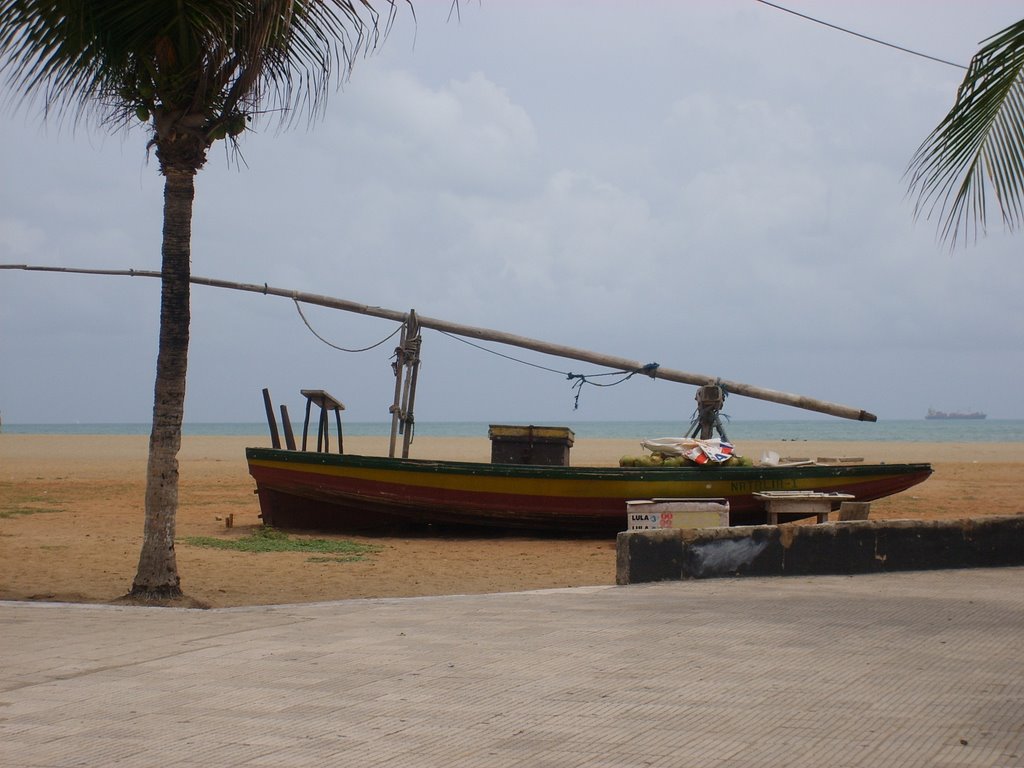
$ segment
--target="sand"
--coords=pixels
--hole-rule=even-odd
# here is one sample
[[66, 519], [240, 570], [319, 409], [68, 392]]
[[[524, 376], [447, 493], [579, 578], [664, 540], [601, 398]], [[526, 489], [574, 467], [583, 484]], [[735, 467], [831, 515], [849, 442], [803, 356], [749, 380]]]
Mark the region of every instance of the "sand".
[[[363, 598], [464, 594], [611, 584], [615, 583], [615, 544], [613, 539], [541, 539], [518, 536], [430, 537], [397, 538], [338, 536], [379, 548], [356, 563], [313, 557], [303, 553], [241, 553], [188, 545], [183, 539], [198, 536], [233, 538], [249, 535], [260, 526], [258, 503], [243, 459], [246, 445], [269, 446], [269, 440], [231, 437], [185, 437], [180, 456], [180, 503], [177, 521], [177, 561], [183, 589], [196, 604], [219, 607]], [[0, 434], [0, 599], [112, 603], [129, 590], [136, 568], [142, 533], [147, 438], [131, 436], [47, 436]], [[792, 457], [862, 457], [869, 461], [933, 463], [933, 478], [905, 493], [872, 503], [872, 518], [944, 519], [1024, 513], [1021, 500], [1024, 444], [834, 443], [789, 441], [778, 443], [749, 442], [738, 446], [739, 452], [757, 459], [765, 449]], [[490, 444], [485, 438], [416, 438], [413, 457], [489, 461]], [[577, 440], [571, 454], [573, 464], [615, 465], [620, 455], [640, 453], [637, 440]], [[347, 452], [386, 456], [386, 438], [346, 438]]]

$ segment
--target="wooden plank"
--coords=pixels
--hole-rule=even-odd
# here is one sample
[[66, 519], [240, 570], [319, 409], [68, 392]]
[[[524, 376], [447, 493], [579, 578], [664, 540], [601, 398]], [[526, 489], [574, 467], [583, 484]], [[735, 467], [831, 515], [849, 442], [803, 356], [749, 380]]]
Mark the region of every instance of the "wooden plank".
[[[533, 350], [541, 353], [598, 365], [626, 372], [641, 373], [652, 378], [699, 386], [716, 385], [723, 387], [729, 394], [744, 396], [859, 421], [877, 421], [877, 416], [867, 411], [802, 395], [769, 389], [704, 374], [687, 372], [616, 356], [602, 354], [489, 329], [464, 325], [426, 316], [416, 316], [420, 326], [453, 334]], [[285, 297], [296, 301], [405, 323], [410, 314], [327, 296], [271, 287], [266, 284], [248, 284], [191, 275], [190, 282], [194, 284]], [[162, 278], [161, 272], [134, 270], [92, 270], [21, 265], [0, 265], [0, 269], [9, 269]]]
[[288, 450], [296, 450], [297, 447], [290, 419], [286, 405], [282, 404], [280, 407], [282, 419], [282, 424], [285, 437], [285, 444]]
[[280, 439], [268, 388], [264, 388], [262, 391], [268, 423], [270, 429], [272, 445], [275, 449], [280, 449], [281, 445]]

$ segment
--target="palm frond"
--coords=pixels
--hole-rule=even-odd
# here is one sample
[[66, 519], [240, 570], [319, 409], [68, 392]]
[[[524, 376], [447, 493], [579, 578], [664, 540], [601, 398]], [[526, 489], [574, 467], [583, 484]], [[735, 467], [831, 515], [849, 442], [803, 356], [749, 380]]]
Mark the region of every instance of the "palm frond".
[[1012, 231], [1024, 220], [1024, 25], [1023, 19], [989, 39], [972, 60], [952, 108], [916, 151], [908, 167], [909, 191], [916, 197], [914, 217], [939, 217], [940, 239], [955, 247], [959, 241], [975, 240], [986, 228], [988, 202], [994, 200], [1006, 228]]
[[0, 0], [0, 73], [12, 87], [14, 100], [41, 99], [47, 111], [76, 116], [95, 115], [105, 121], [124, 122], [141, 106], [206, 116], [212, 123], [243, 111], [248, 115], [272, 115], [286, 124], [302, 113], [312, 118], [321, 114], [330, 85], [348, 74], [358, 54], [376, 49], [390, 29], [396, 15], [396, 0], [381, 0], [382, 13], [367, 0], [139, 0]]

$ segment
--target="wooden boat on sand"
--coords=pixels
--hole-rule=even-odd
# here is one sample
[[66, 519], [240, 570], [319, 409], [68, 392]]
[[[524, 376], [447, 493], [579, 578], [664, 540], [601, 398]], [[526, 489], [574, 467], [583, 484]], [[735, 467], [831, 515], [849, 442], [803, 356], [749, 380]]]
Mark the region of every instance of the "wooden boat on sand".
[[[414, 430], [413, 408], [421, 347], [421, 329], [427, 328], [452, 336], [484, 340], [596, 365], [624, 374], [618, 384], [636, 375], [697, 386], [691, 438], [710, 439], [716, 433], [727, 440], [719, 415], [727, 395], [739, 395], [860, 421], [877, 421], [874, 413], [844, 405], [610, 355], [601, 354], [506, 333], [335, 298], [274, 287], [193, 276], [188, 279], [194, 284], [282, 297], [293, 301], [301, 314], [304, 303], [400, 322], [401, 337], [394, 359], [395, 384], [389, 457], [352, 456], [343, 453], [340, 412], [345, 406], [322, 390], [301, 390], [307, 400], [302, 449], [297, 449], [285, 406], [281, 407], [287, 447], [282, 449], [268, 392], [263, 393], [274, 448], [248, 448], [246, 454], [250, 473], [256, 481], [264, 522], [274, 526], [363, 529], [400, 524], [454, 524], [525, 530], [552, 530], [603, 535], [626, 528], [626, 501], [649, 499], [725, 499], [730, 505], [730, 525], [766, 522], [767, 512], [755, 494], [767, 491], [834, 493], [863, 502], [886, 497], [923, 482], [932, 472], [929, 464], [858, 464], [854, 465], [720, 466], [714, 462], [697, 466], [579, 467], [542, 465], [497, 459], [487, 464], [409, 459]], [[116, 275], [161, 279], [162, 273], [142, 270], [101, 270], [4, 264], [0, 269]], [[306, 450], [311, 405], [320, 406], [316, 452]], [[329, 411], [336, 415], [338, 455], [328, 452]], [[587, 383], [587, 375], [568, 373], [575, 386]], [[395, 457], [397, 436], [402, 435], [401, 458]]]
[[[404, 525], [429, 526], [448, 525], [600, 535], [612, 534], [627, 528], [627, 501], [661, 498], [728, 500], [731, 525], [765, 523], [768, 515], [756, 493], [768, 491], [835, 493], [864, 502], [895, 494], [925, 480], [932, 473], [928, 464], [797, 466], [721, 466], [715, 463], [685, 466], [569, 467], [567, 448], [559, 461], [530, 462], [492, 454], [492, 463], [418, 460], [408, 457], [414, 429], [413, 410], [423, 327], [519, 347], [621, 370], [629, 377], [635, 374], [698, 385], [691, 438], [705, 441], [716, 433], [727, 440], [719, 415], [727, 394], [737, 394], [863, 421], [876, 421], [874, 414], [852, 407], [624, 359], [430, 318], [316, 296], [301, 296], [292, 292], [289, 298], [402, 321], [401, 340], [395, 351], [395, 380], [390, 451], [388, 458], [343, 454], [340, 415], [345, 406], [323, 390], [302, 390], [307, 400], [301, 451], [296, 449], [286, 409], [281, 406], [287, 447], [281, 448], [268, 391], [263, 393], [274, 449], [249, 448], [246, 453], [250, 474], [255, 478], [264, 523], [282, 527], [363, 530]], [[316, 451], [305, 451], [312, 404], [321, 407]], [[338, 428], [338, 454], [328, 452], [329, 412], [334, 414]], [[397, 437], [402, 434], [401, 457], [396, 457]]]
[[726, 499], [730, 504], [730, 525], [765, 523], [768, 515], [754, 493], [762, 491], [811, 491], [848, 494], [863, 502], [889, 496], [924, 481], [932, 473], [929, 464], [868, 464], [759, 467], [570, 467], [443, 461], [336, 454], [280, 449], [248, 448], [246, 454], [250, 472], [256, 482], [264, 524], [280, 527], [367, 531], [407, 525], [449, 525], [613, 536], [626, 528], [626, 501], [655, 498]]

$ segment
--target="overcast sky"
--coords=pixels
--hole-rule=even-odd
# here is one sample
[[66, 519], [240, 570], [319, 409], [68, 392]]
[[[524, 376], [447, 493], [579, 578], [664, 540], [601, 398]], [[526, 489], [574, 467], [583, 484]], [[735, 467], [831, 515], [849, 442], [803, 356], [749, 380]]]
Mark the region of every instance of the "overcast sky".
[[[448, 19], [448, 3], [419, 0], [415, 18], [404, 8], [379, 52], [360, 61], [320, 122], [284, 133], [264, 125], [243, 141], [244, 166], [230, 163], [219, 145], [197, 178], [192, 258], [193, 274], [324, 294], [513, 333], [850, 405], [889, 419], [922, 418], [927, 408], [986, 410], [992, 418], [1024, 418], [1024, 235], [1005, 235], [997, 224], [978, 245], [952, 252], [935, 240], [935, 222], [914, 222], [903, 174], [916, 147], [948, 110], [963, 71], [831, 30], [750, 0], [651, 2], [486, 0], [462, 3], [460, 19]], [[157, 340], [159, 284], [156, 280], [0, 271], [0, 410], [6, 423], [149, 421]], [[0, 114], [0, 262], [158, 271], [163, 183], [141, 130], [119, 135], [43, 124], [37, 110]], [[385, 421], [394, 387], [389, 361], [394, 341], [361, 355], [337, 352], [313, 337], [289, 300], [195, 286], [186, 422], [263, 421], [262, 387], [301, 414], [300, 388], [324, 388], [345, 402], [350, 421]], [[426, 330], [416, 419], [567, 424], [579, 420], [677, 419], [685, 424], [693, 409], [693, 387], [637, 377], [615, 388], [584, 388], [577, 410], [565, 375], [515, 363]], [[874, 37], [965, 65], [983, 39], [1021, 17], [1019, 2], [791, 1], [789, 7]], [[393, 332], [395, 323], [311, 307], [305, 314], [319, 335], [342, 347], [366, 347]], [[733, 396], [725, 409], [735, 419], [813, 417], [790, 408]], [[600, 368], [505, 347], [496, 350], [562, 372], [598, 373]]]

